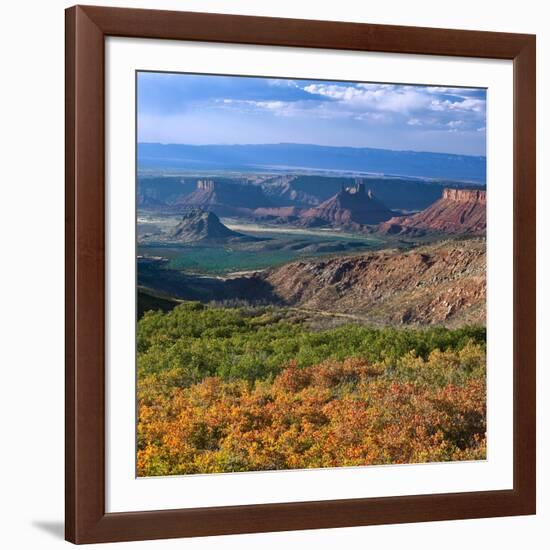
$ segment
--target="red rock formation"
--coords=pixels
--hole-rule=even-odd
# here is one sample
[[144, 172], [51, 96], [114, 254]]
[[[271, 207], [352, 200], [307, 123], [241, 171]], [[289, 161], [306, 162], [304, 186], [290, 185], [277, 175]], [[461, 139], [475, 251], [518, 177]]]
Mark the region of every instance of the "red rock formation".
[[482, 204], [486, 204], [486, 191], [480, 190], [454, 189], [450, 188], [446, 188], [443, 192], [442, 198], [452, 200], [458, 202], [476, 202]]
[[378, 230], [383, 233], [392, 234], [412, 233], [426, 231], [439, 231], [449, 233], [471, 233], [478, 234], [486, 231], [486, 192], [481, 190], [453, 189], [446, 188], [443, 192], [442, 198], [426, 209], [416, 214], [408, 216], [394, 217], [379, 226]]
[[367, 192], [363, 183], [359, 183], [354, 187], [348, 188], [344, 188], [337, 194], [322, 203], [317, 207], [305, 210], [299, 217], [305, 222], [316, 220], [320, 220], [334, 226], [340, 226], [374, 224], [387, 220], [392, 216], [392, 211], [388, 209], [385, 205], [376, 199], [370, 190]]

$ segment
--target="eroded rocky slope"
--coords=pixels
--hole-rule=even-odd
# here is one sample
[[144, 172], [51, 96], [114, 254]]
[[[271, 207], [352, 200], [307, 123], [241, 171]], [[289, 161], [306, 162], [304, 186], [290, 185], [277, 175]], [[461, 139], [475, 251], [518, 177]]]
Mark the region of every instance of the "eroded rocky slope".
[[306, 309], [353, 316], [378, 324], [443, 324], [451, 326], [458, 323], [485, 323], [486, 275], [485, 239], [472, 239], [445, 242], [407, 252], [385, 251], [350, 257], [294, 262], [277, 269], [269, 270], [261, 275], [275, 294], [284, 304]]

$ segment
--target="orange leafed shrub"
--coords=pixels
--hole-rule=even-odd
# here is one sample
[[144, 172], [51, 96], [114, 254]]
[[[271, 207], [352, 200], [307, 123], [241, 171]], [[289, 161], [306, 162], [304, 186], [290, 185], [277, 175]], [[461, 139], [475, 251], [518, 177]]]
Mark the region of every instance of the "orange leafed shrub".
[[140, 476], [373, 465], [484, 459], [486, 455], [485, 352], [478, 345], [467, 345], [460, 351], [433, 351], [426, 361], [412, 354], [402, 357], [397, 364], [370, 363], [360, 358], [349, 358], [342, 361], [326, 361], [316, 365], [301, 368], [291, 361], [273, 380], [224, 380], [218, 377], [210, 377], [188, 387], [159, 387], [157, 379], [142, 379], [139, 387], [138, 472]]

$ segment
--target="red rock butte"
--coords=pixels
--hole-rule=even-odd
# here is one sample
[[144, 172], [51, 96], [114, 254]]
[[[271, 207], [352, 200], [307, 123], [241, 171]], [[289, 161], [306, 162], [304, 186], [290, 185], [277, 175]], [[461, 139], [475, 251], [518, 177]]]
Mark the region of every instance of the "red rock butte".
[[480, 234], [486, 231], [486, 192], [482, 190], [445, 188], [441, 198], [424, 210], [412, 215], [395, 217], [379, 225], [378, 229], [381, 233], [392, 234], [401, 234], [430, 231], [437, 231], [449, 233], [472, 234]]
[[322, 220], [333, 225], [374, 224], [387, 220], [392, 217], [393, 212], [386, 207], [383, 203], [376, 199], [371, 190], [367, 190], [364, 183], [361, 179], [357, 179], [354, 185], [350, 187], [342, 186], [341, 191], [318, 206], [304, 211], [301, 216], [304, 219], [313, 219]]

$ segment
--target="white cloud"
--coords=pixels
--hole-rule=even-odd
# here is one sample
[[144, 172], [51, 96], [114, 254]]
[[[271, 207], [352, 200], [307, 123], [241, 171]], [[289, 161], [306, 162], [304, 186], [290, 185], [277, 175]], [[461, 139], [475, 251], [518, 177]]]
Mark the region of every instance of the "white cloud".
[[297, 88], [299, 87], [296, 81], [288, 79], [267, 79], [267, 83], [269, 86], [285, 88]]
[[351, 113], [354, 119], [358, 121], [378, 122], [379, 123], [387, 122], [391, 121], [391, 116], [387, 114], [375, 112], [361, 112], [363, 113], [355, 114]]
[[304, 87], [304, 91], [340, 102], [351, 108], [367, 110], [392, 112], [405, 114], [425, 108], [430, 104], [430, 98], [414, 87], [396, 87], [392, 85], [361, 84], [357, 85], [323, 84], [312, 84]]
[[249, 105], [254, 107], [258, 107], [270, 109], [277, 109], [283, 107], [288, 103], [278, 100], [265, 101], [247, 100], [223, 99], [222, 103], [226, 104], [243, 105]]
[[341, 108], [335, 109], [329, 102], [323, 101], [292, 101], [270, 100], [266, 101], [262, 100], [246, 100], [224, 99], [218, 104], [222, 108], [228, 108], [245, 113], [262, 112], [269, 112], [276, 116], [285, 117], [290, 117], [307, 116], [325, 119], [346, 118], [352, 117], [356, 113]]
[[435, 111], [472, 111], [476, 113], [485, 113], [486, 102], [484, 100], [472, 98], [468, 98], [460, 101], [440, 100], [432, 100], [430, 106], [431, 109]]
[[[372, 91], [373, 90], [378, 90], [382, 89], [386, 91], [388, 91], [396, 89], [396, 85], [390, 84], [368, 83], [358, 83], [354, 85], [360, 88], [367, 89]], [[406, 88], [405, 86], [401, 86], [401, 88]]]
[[287, 108], [289, 106], [289, 102], [280, 101], [276, 100], [274, 101], [250, 101], [251, 105], [262, 108], [276, 111]]
[[279, 112], [292, 107], [292, 102], [288, 102], [277, 100], [264, 101], [248, 100], [224, 99], [220, 101], [224, 105], [231, 105], [240, 108], [248, 108], [247, 110], [255, 109], [262, 110], [267, 110], [277, 112]]

